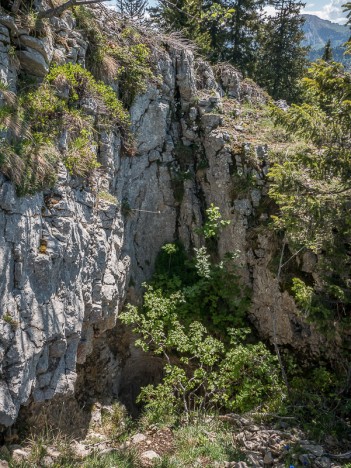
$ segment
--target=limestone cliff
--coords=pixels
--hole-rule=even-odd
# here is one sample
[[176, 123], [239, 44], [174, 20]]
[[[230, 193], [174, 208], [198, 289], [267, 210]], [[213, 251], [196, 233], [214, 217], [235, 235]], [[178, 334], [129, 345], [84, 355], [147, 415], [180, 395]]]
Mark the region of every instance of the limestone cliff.
[[[100, 128], [95, 149], [100, 166], [88, 179], [71, 176], [62, 162], [57, 167], [58, 177], [55, 186], [32, 195], [18, 197], [13, 183], [4, 175], [0, 175], [0, 260], [1, 268], [0, 297], [0, 425], [9, 426], [15, 421], [20, 407], [32, 401], [38, 402], [74, 393], [77, 364], [83, 364], [95, 345], [104, 341], [104, 333], [115, 326], [117, 316], [128, 293], [131, 300], [137, 300], [141, 283], [151, 276], [156, 255], [164, 243], [178, 239], [190, 250], [200, 244], [195, 228], [201, 225], [205, 208], [212, 202], [219, 207], [224, 218], [232, 221], [219, 238], [218, 254], [238, 250], [243, 281], [253, 289], [250, 317], [263, 339], [317, 353], [322, 342], [320, 337], [299, 318], [292, 298], [281, 290], [269, 265], [279, 246], [267, 225], [271, 207], [267, 195], [268, 149], [263, 139], [247, 137], [250, 132], [233, 123], [233, 115], [240, 115], [243, 102], [262, 103], [268, 98], [255, 85], [244, 80], [234, 69], [227, 67], [214, 71], [176, 38], [152, 37], [145, 31], [140, 31], [151, 47], [155, 80], [150, 80], [146, 91], [135, 98], [130, 108], [136, 151], [133, 157], [124, 153], [119, 125]], [[76, 26], [73, 13], [67, 12], [46, 22], [46, 33], [37, 37], [3, 9], [0, 13], [0, 81], [11, 92], [18, 93], [22, 85], [17, 76], [32, 75], [39, 81], [46, 76], [52, 63], [78, 63], [85, 66], [89, 40]], [[101, 28], [111, 32], [117, 19], [114, 14], [100, 6], [92, 9]], [[98, 113], [97, 105], [93, 100], [85, 104], [96, 119]], [[243, 190], [241, 181], [249, 178], [252, 183]], [[1, 129], [2, 144], [6, 141], [6, 129]], [[108, 82], [117, 90], [119, 79]], [[38, 3], [39, 10], [46, 7]]]

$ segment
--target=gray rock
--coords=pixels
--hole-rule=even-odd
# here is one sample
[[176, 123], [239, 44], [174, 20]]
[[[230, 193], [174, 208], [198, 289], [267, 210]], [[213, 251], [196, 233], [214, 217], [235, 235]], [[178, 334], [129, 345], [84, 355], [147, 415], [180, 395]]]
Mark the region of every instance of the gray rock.
[[267, 451], [264, 456], [263, 461], [264, 465], [273, 465], [274, 463], [274, 459], [271, 452], [269, 451]]
[[30, 53], [33, 49], [40, 53], [43, 57], [47, 64], [49, 65], [52, 59], [53, 55], [53, 48], [52, 43], [49, 38], [50, 37], [45, 37], [41, 39], [38, 39], [32, 36], [26, 35], [22, 35], [15, 41], [19, 46], [28, 48]]
[[12, 453], [12, 460], [17, 463], [19, 463], [29, 459], [30, 455], [30, 452], [26, 450], [22, 449], [15, 449]]
[[140, 459], [149, 460], [157, 460], [161, 458], [155, 451], [151, 450], [143, 452], [140, 456], [142, 458]]
[[317, 457], [313, 462], [313, 466], [317, 467], [318, 468], [330, 468], [332, 465], [331, 461], [328, 457], [324, 456], [322, 457]]
[[40, 77], [44, 77], [49, 71], [49, 66], [44, 57], [41, 53], [34, 49], [27, 48], [27, 50], [21, 50], [17, 52], [18, 60], [19, 58], [21, 68], [30, 74], [36, 76]]
[[18, 31], [17, 26], [13, 17], [8, 15], [1, 15], [0, 18], [0, 24], [4, 26], [9, 29], [12, 33], [17, 33]]
[[11, 424], [15, 419], [17, 414], [17, 409], [13, 402], [8, 386], [4, 381], [0, 381], [0, 424], [7, 426], [11, 425]]
[[306, 444], [304, 445], [303, 446], [303, 450], [315, 456], [316, 457], [320, 457], [323, 455], [324, 451], [323, 447], [319, 445], [316, 445]]
[[52, 466], [56, 463], [55, 462], [53, 458], [49, 456], [45, 456], [44, 458], [43, 456], [42, 462], [41, 460], [42, 465], [46, 467]]
[[146, 440], [147, 438], [144, 434], [138, 433], [139, 434], [135, 434], [131, 439], [131, 441], [133, 444], [137, 444], [142, 442]]

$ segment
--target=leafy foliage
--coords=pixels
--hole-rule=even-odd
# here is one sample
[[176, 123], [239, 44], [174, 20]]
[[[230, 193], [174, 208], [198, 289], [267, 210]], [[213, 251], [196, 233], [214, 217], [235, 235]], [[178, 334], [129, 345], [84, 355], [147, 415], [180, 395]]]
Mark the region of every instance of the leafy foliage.
[[[242, 326], [250, 303], [250, 292], [242, 283], [235, 263], [237, 255], [228, 253], [223, 260], [217, 263], [213, 263], [205, 247], [196, 248], [194, 258], [190, 259], [186, 255], [182, 246], [174, 244], [166, 244], [156, 260], [155, 274], [150, 284], [156, 289], [160, 289], [166, 297], [180, 290], [184, 300], [177, 305], [177, 312], [183, 323], [189, 324], [194, 320], [198, 320], [205, 324], [212, 333], [216, 334], [225, 340], [227, 327], [234, 326]], [[170, 245], [175, 249], [170, 254]]]
[[279, 229], [285, 229], [290, 244], [299, 247], [304, 246], [317, 253], [319, 259], [317, 267], [321, 280], [315, 292], [323, 296], [322, 302], [327, 309], [332, 310], [341, 321], [347, 322], [347, 305], [351, 299], [349, 285], [350, 280], [349, 269], [350, 236], [351, 219], [349, 215], [350, 185], [351, 115], [350, 111], [351, 99], [351, 75], [343, 69], [341, 64], [320, 61], [312, 65], [301, 84], [304, 90], [304, 102], [300, 105], [294, 105], [286, 112], [276, 108], [273, 113], [277, 122], [286, 128], [288, 132], [297, 134], [308, 142], [303, 149], [287, 158], [285, 154], [277, 157], [277, 162], [270, 171], [271, 184], [270, 195], [280, 206], [280, 215], [274, 218], [275, 226]]
[[[277, 405], [283, 389], [276, 360], [262, 343], [252, 344], [244, 343], [249, 330], [229, 328], [241, 324], [249, 304], [245, 289], [241, 284], [234, 265], [235, 255], [227, 255], [220, 263], [212, 263], [205, 247], [195, 248], [195, 259], [189, 259], [180, 244], [165, 244], [156, 262], [155, 275], [150, 285], [145, 284], [144, 302], [141, 310], [130, 304], [120, 317], [123, 323], [133, 326], [133, 330], [139, 337], [135, 343], [144, 350], [165, 357], [164, 379], [157, 387], [147, 386], [140, 393], [139, 400], [144, 402], [150, 419], [155, 422], [165, 417], [176, 419], [177, 414], [185, 414], [187, 419], [195, 412], [223, 409], [237, 411], [246, 411], [260, 404]], [[217, 236], [220, 229], [229, 224], [223, 219], [218, 208], [212, 204], [206, 211], [208, 216], [202, 231], [206, 239]]]
[[207, 208], [206, 213], [206, 220], [203, 227], [198, 231], [203, 234], [206, 239], [216, 238], [221, 228], [228, 226], [231, 222], [228, 220], [223, 220], [218, 207], [211, 203], [209, 208]]
[[[166, 363], [164, 371], [166, 376], [158, 387], [149, 386], [143, 389], [139, 398], [146, 403], [146, 407], [154, 416], [156, 420], [165, 414], [176, 416], [180, 412], [184, 412], [187, 417], [193, 412], [219, 408], [236, 411], [246, 411], [264, 402], [268, 405], [275, 405], [283, 393], [276, 360], [262, 344], [243, 344], [245, 331], [230, 330], [230, 346], [226, 349], [223, 342], [213, 337], [200, 322], [193, 321], [187, 328], [180, 322], [177, 312], [178, 305], [186, 301], [180, 290], [166, 297], [161, 290], [155, 290], [150, 286], [146, 286], [143, 312], [130, 305], [120, 318], [123, 322], [134, 326], [134, 331], [141, 337], [135, 342], [145, 351], [152, 350], [155, 354], [164, 356]], [[178, 355], [177, 362], [172, 361], [171, 355]]]

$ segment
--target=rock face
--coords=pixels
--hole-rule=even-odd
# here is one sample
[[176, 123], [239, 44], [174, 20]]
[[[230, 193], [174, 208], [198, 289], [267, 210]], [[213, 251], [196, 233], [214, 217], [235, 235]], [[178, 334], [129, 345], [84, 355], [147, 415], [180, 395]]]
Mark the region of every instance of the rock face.
[[[77, 364], [83, 364], [95, 345], [104, 342], [104, 333], [115, 326], [117, 315], [127, 295], [137, 300], [141, 283], [151, 276], [156, 255], [164, 243], [180, 239], [188, 250], [199, 245], [199, 238], [193, 229], [201, 224], [205, 207], [212, 203], [219, 207], [224, 218], [232, 220], [219, 239], [219, 253], [237, 250], [243, 279], [253, 290], [252, 319], [263, 338], [316, 352], [321, 339], [297, 318], [295, 304], [287, 293], [281, 293], [277, 281], [268, 266], [275, 249], [271, 234], [257, 234], [252, 227], [266, 217], [262, 204], [267, 192], [265, 179], [268, 164], [266, 147], [250, 145], [235, 149], [235, 134], [222, 126], [221, 108], [223, 91], [210, 67], [203, 62], [196, 65], [192, 53], [180, 45], [159, 44], [156, 68], [162, 84], [150, 83], [146, 92], [136, 98], [130, 110], [137, 151], [134, 157], [124, 156], [121, 147], [121, 137], [117, 127], [102, 131], [99, 140], [98, 157], [102, 166], [89, 185], [69, 175], [63, 164], [59, 169], [58, 182], [54, 189], [21, 198], [17, 197], [13, 184], [0, 175], [0, 425], [9, 426], [15, 421], [21, 405], [48, 400], [60, 395], [68, 395], [74, 391]], [[65, 46], [48, 37], [34, 38], [26, 31], [21, 34], [11, 17], [0, 16], [0, 81], [13, 90], [17, 90], [17, 75], [19, 71], [42, 77], [47, 73], [51, 61], [84, 63], [87, 43], [81, 33], [75, 31], [73, 18], [67, 13], [65, 17], [51, 19], [51, 38], [65, 37]], [[225, 72], [221, 85], [229, 87], [229, 95], [236, 99], [264, 99], [262, 95], [245, 84], [239, 74]], [[245, 197], [236, 194], [232, 175], [244, 173], [254, 177], [255, 184]], [[108, 191], [117, 198], [116, 204], [99, 197], [100, 190]], [[21, 47], [13, 58], [13, 50], [20, 42]]]

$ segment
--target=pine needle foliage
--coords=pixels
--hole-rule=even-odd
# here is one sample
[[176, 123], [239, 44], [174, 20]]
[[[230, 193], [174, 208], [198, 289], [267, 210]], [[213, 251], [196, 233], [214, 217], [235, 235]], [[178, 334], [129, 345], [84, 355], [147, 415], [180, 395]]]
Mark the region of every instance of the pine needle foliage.
[[349, 209], [351, 190], [350, 181], [351, 167], [351, 75], [340, 63], [319, 61], [309, 69], [308, 73], [301, 83], [304, 91], [304, 102], [300, 105], [292, 105], [287, 112], [277, 108], [272, 111], [276, 121], [292, 134], [297, 134], [308, 142], [304, 149], [292, 154], [280, 154], [270, 172], [271, 185], [270, 194], [280, 207], [280, 215], [274, 218], [275, 227], [285, 230], [290, 244], [298, 249], [304, 246], [318, 254], [318, 263], [316, 270], [321, 277], [314, 289], [317, 302], [313, 299], [315, 317], [318, 321], [318, 306], [320, 313], [319, 319], [335, 317], [347, 326], [349, 304], [351, 300], [350, 287], [350, 273], [351, 219]]

